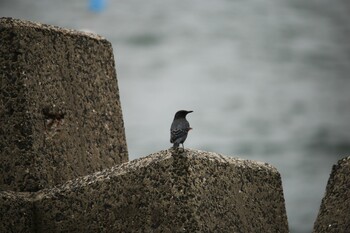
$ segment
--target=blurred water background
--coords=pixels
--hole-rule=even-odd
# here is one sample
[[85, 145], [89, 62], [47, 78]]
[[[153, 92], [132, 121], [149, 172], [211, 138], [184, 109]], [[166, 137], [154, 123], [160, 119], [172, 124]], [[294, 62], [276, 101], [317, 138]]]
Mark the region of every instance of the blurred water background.
[[83, 0], [57, 1], [50, 0], [0, 0], [0, 16], [7, 16], [75, 29], [92, 31], [105, 37], [113, 44], [130, 157], [134, 159], [169, 147], [169, 128], [175, 112], [180, 109], [194, 110], [188, 117], [193, 128], [185, 144], [186, 147], [216, 152], [232, 156], [268, 162], [277, 167], [282, 176], [289, 224], [291, 233], [302, 233], [311, 232], [332, 166], [337, 160], [350, 154], [350, 76], [350, 2], [345, 0], [296, 0], [292, 1], [282, 0], [218, 0], [214, 1], [158, 0], [99, 1]]

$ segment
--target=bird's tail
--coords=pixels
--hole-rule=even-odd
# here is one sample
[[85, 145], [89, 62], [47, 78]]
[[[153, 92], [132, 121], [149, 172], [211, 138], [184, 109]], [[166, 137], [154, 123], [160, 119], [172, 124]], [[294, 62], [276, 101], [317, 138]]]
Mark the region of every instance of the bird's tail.
[[175, 142], [173, 146], [174, 149], [178, 148], [180, 143], [176, 142]]

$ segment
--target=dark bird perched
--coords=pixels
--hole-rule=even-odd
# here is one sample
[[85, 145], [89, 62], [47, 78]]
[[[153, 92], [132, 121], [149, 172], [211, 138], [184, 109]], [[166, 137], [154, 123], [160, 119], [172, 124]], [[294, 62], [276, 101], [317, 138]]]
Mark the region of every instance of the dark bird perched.
[[183, 142], [184, 143], [187, 137], [188, 133], [192, 128], [190, 127], [189, 123], [186, 119], [186, 115], [189, 113], [194, 112], [192, 111], [181, 110], [177, 112], [176, 113], [170, 129], [170, 142], [174, 144], [172, 148], [178, 148], [180, 144], [182, 144], [184, 148]]

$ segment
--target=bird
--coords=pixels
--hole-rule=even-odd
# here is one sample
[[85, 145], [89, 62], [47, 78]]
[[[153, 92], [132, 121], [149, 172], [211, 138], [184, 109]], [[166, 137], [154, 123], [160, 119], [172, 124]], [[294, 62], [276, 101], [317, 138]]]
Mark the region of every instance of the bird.
[[174, 149], [178, 148], [181, 143], [184, 149], [184, 143], [187, 137], [188, 133], [192, 128], [191, 128], [189, 123], [186, 119], [186, 114], [194, 112], [192, 111], [181, 110], [175, 113], [174, 119], [171, 125], [170, 132], [170, 142], [173, 143], [173, 147]]

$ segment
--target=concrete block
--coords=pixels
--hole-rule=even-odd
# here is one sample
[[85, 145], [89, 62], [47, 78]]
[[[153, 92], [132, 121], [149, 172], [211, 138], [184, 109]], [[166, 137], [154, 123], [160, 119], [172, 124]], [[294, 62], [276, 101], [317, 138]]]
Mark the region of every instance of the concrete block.
[[66, 182], [66, 181], [126, 162], [128, 159], [124, 128], [112, 48], [111, 44], [105, 39], [97, 35], [69, 30], [47, 25], [7, 18], [0, 18], [0, 75], [1, 81], [0, 100], [0, 190], [25, 191], [36, 191]]
[[326, 192], [321, 204], [317, 219], [316, 219], [313, 232], [316, 233], [329, 233], [350, 232], [350, 156], [343, 159], [339, 160], [337, 164], [333, 166], [331, 174], [326, 188]]
[[20, 193], [8, 191], [2, 191], [0, 194], [0, 232], [5, 233], [28, 233], [35, 232], [34, 221], [34, 212], [33, 203], [30, 197], [30, 193]]
[[232, 158], [213, 153], [187, 149], [183, 151], [169, 149], [93, 174], [70, 181], [63, 185], [51, 189], [39, 191], [34, 201], [37, 232], [288, 232], [288, 227], [280, 174], [272, 166], [263, 163]]

